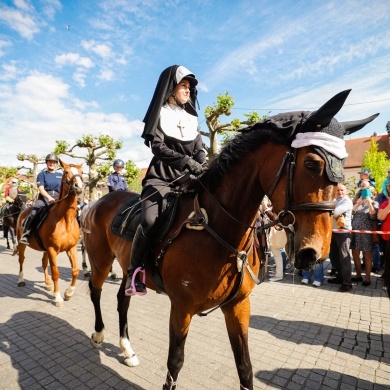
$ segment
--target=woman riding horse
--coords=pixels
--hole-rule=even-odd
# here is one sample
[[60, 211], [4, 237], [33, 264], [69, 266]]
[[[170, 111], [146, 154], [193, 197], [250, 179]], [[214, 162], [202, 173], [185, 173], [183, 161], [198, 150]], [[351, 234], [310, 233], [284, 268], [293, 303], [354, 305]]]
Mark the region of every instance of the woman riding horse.
[[31, 212], [24, 223], [24, 231], [20, 241], [22, 244], [29, 245], [32, 222], [38, 210], [45, 205], [53, 204], [57, 200], [61, 186], [62, 172], [56, 172], [57, 166], [59, 161], [58, 157], [53, 153], [51, 153], [46, 156], [45, 162], [46, 161], [47, 168], [40, 172], [37, 177], [37, 183], [39, 194], [38, 198], [35, 203]]
[[138, 278], [139, 273], [135, 272], [142, 263], [146, 249], [150, 244], [154, 224], [158, 216], [162, 200], [167, 193], [171, 191], [170, 183], [174, 183], [187, 170], [196, 176], [203, 172], [202, 164], [206, 161], [206, 156], [198, 126], [197, 115], [195, 107], [197, 93], [196, 88], [198, 82], [193, 73], [183, 66], [173, 65], [164, 70], [160, 76], [151, 102], [144, 119], [145, 126], [142, 136], [145, 140], [145, 144], [150, 147], [154, 155], [142, 184], [143, 188], [141, 196], [142, 206], [142, 220], [136, 232], [133, 242], [130, 264], [125, 291], [125, 295], [146, 294], [146, 287]]

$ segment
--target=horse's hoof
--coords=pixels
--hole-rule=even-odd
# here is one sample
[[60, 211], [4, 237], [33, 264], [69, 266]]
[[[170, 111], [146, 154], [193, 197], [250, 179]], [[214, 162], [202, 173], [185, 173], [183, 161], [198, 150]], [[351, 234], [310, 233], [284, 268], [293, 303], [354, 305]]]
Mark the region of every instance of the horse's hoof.
[[93, 339], [93, 335], [92, 334], [90, 341], [91, 341], [91, 345], [95, 348], [96, 348], [96, 349], [101, 347], [102, 343], [102, 340], [101, 342], [97, 342]]
[[72, 297], [72, 295], [70, 295], [65, 292], [64, 295], [64, 299], [65, 301], [69, 301]]
[[55, 301], [55, 306], [58, 307], [63, 307], [63, 303], [64, 305], [63, 301], [57, 301], [56, 303]]
[[54, 285], [46, 285], [47, 292], [48, 291], [54, 291]]
[[111, 277], [112, 280], [117, 280], [118, 279], [117, 274], [113, 273], [112, 273], [110, 277]]
[[18, 287], [25, 287], [25, 285], [26, 285], [24, 281], [22, 282], [18, 282]]
[[125, 365], [129, 366], [130, 367], [135, 367], [139, 365], [140, 363], [138, 358], [137, 355], [133, 354], [130, 358], [125, 358], [124, 361]]

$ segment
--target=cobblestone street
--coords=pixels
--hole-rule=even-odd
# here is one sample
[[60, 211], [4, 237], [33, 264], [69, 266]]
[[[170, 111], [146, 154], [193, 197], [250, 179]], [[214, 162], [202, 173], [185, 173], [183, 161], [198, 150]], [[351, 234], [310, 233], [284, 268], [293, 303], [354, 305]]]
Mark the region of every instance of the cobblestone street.
[[[133, 297], [129, 312], [129, 322], [132, 346], [140, 359], [140, 366], [133, 368], [125, 366], [118, 342], [118, 319], [116, 309], [116, 296], [120, 281], [107, 279], [102, 291], [102, 309], [106, 330], [104, 343], [100, 349], [93, 349], [89, 338], [94, 329], [93, 307], [89, 297], [88, 281], [80, 274], [74, 297], [60, 308], [54, 306], [52, 294], [45, 289], [40, 261], [41, 253], [28, 249], [24, 272], [26, 287], [18, 288], [18, 262], [5, 247], [5, 239], [0, 240], [0, 389], [56, 389], [161, 389], [167, 372], [169, 299], [151, 291], [144, 297]], [[250, 345], [256, 389], [340, 389], [344, 390], [363, 389], [390, 389], [390, 302], [382, 288], [382, 283], [378, 277], [372, 276], [372, 286], [364, 287], [359, 284], [349, 293], [339, 293], [337, 285], [325, 284], [318, 288], [302, 285], [296, 272], [290, 271], [282, 282], [266, 282], [255, 288], [251, 298]], [[239, 389], [239, 382], [222, 314], [218, 311], [204, 318], [194, 317], [187, 340], [185, 363], [180, 375], [178, 389], [183, 390], [206, 389]], [[58, 259], [61, 274], [60, 285], [62, 295], [70, 282], [70, 266], [66, 256], [62, 253]], [[118, 263], [114, 262], [114, 269], [122, 276]]]

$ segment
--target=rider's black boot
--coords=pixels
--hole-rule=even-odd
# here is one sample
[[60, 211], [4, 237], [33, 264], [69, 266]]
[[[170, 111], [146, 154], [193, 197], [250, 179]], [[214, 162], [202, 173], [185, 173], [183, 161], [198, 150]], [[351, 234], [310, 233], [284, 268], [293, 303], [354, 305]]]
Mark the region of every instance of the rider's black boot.
[[31, 230], [31, 226], [33, 219], [30, 215], [26, 218], [24, 225], [23, 235], [22, 235], [20, 240], [18, 241], [21, 243], [27, 245], [29, 245], [29, 242]]
[[[128, 274], [125, 289], [125, 294], [128, 295], [133, 295], [129, 292], [126, 293], [131, 287], [132, 280], [135, 270], [140, 267], [149, 247], [150, 241], [149, 237], [145, 236], [142, 229], [141, 225], [139, 225], [135, 234], [132, 245], [130, 261], [130, 266], [128, 270]], [[135, 288], [138, 293], [142, 293], [146, 292], [146, 287], [144, 283], [139, 280], [139, 273], [137, 273], [134, 282]]]

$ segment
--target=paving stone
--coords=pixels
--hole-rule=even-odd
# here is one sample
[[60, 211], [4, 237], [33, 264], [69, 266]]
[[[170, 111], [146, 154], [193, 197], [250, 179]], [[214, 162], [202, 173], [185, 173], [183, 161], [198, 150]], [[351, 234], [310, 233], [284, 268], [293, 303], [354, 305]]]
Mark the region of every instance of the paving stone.
[[[14, 261], [0, 239], [0, 297], [1, 301], [0, 350], [0, 390], [18, 390], [22, 388], [56, 390], [90, 389], [145, 390], [161, 388], [167, 371], [169, 302], [168, 298], [150, 291], [146, 296], [132, 299], [128, 317], [131, 342], [141, 362], [138, 367], [128, 367], [123, 364], [123, 355], [118, 344], [118, 319], [116, 309], [116, 297], [120, 282], [108, 280], [103, 287], [101, 303], [105, 325], [105, 339], [100, 349], [94, 349], [90, 343], [90, 336], [94, 330], [94, 310], [89, 296], [88, 283], [80, 276], [73, 298], [60, 308], [54, 307], [52, 294], [45, 290], [40, 265], [41, 253], [27, 249], [25, 267], [26, 288], [16, 287], [17, 275], [10, 272], [9, 261]], [[390, 344], [390, 301], [374, 283], [367, 291], [360, 285], [355, 286], [352, 294], [339, 294], [336, 287], [326, 283], [318, 289], [301, 286], [299, 277], [290, 271], [280, 283], [263, 283], [255, 288], [251, 297], [251, 312], [249, 340], [256, 389], [318, 390], [336, 389], [345, 390], [362, 389], [385, 390], [390, 376], [390, 352], [385, 346]], [[185, 361], [179, 377], [179, 389], [186, 390], [197, 388], [219, 390], [238, 389], [239, 382], [222, 312], [217, 311], [204, 318], [195, 317], [192, 322], [185, 349]], [[59, 255], [59, 265], [61, 274], [60, 285], [62, 293], [70, 281], [69, 262], [64, 254]]]

